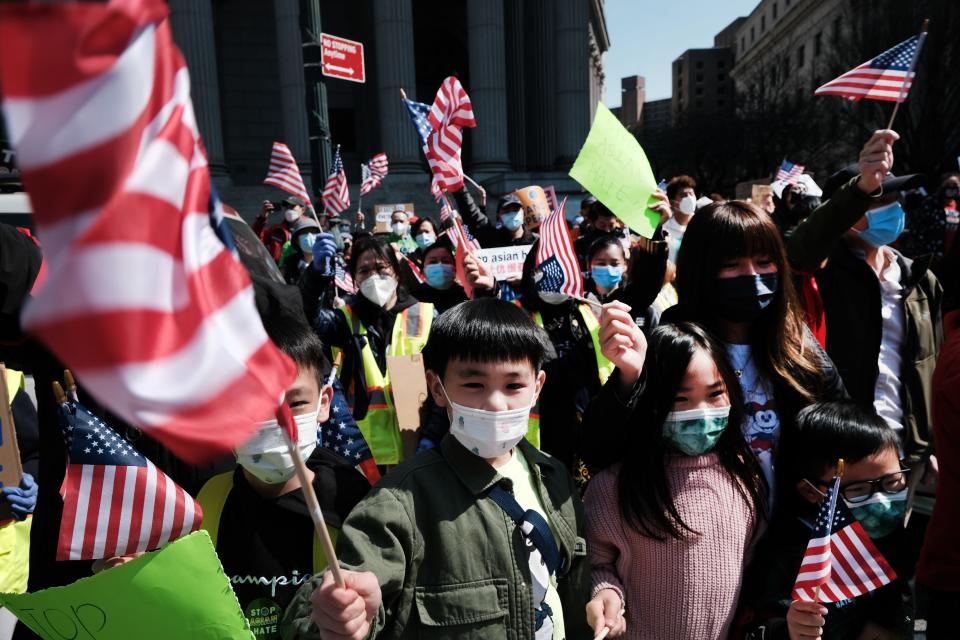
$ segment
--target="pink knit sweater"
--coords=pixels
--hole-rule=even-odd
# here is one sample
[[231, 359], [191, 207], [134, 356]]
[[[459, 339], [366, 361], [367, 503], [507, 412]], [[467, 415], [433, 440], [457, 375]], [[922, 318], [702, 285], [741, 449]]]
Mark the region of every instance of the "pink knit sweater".
[[615, 588], [626, 598], [627, 638], [674, 639], [709, 639], [726, 637], [734, 615], [743, 574], [753, 542], [754, 508], [741, 495], [734, 482], [720, 465], [716, 453], [696, 457], [678, 456], [670, 458], [667, 473], [675, 505], [683, 520], [701, 535], [689, 534], [682, 541], [671, 537], [662, 542], [642, 535], [624, 521], [617, 501], [617, 467], [602, 472], [591, 481], [585, 496], [588, 531], [588, 550], [592, 568], [593, 594], [604, 588]]

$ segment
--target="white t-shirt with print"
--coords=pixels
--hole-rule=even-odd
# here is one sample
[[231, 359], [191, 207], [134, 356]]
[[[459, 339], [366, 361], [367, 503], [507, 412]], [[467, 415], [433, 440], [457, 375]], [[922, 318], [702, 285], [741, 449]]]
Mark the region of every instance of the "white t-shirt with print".
[[774, 494], [774, 459], [780, 435], [781, 422], [777, 410], [770, 381], [760, 374], [754, 359], [751, 346], [742, 344], [726, 344], [727, 352], [730, 364], [738, 374], [745, 405], [745, 415], [744, 434], [748, 443], [759, 460], [766, 480], [770, 489], [771, 501]]
[[[542, 626], [535, 632], [535, 640], [564, 640], [565, 636], [563, 620], [562, 605], [556, 586], [556, 577], [550, 575], [540, 553], [528, 539], [529, 561], [534, 603], [546, 604], [552, 612], [552, 616], [545, 617]], [[514, 454], [508, 462], [497, 469], [500, 475], [512, 481], [514, 497], [523, 509], [537, 511], [549, 524], [549, 519], [539, 497], [534, 485], [529, 464], [517, 447]]]

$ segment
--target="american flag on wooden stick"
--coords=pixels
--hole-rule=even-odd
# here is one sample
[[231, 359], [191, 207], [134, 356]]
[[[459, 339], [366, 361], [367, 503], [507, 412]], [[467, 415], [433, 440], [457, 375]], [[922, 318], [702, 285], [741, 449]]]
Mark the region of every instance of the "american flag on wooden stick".
[[263, 182], [270, 185], [275, 186], [300, 199], [310, 207], [311, 200], [301, 176], [297, 163], [287, 145], [276, 140], [273, 144], [267, 175]]
[[429, 106], [403, 98], [414, 126], [417, 130], [426, 159], [433, 175], [444, 191], [451, 192], [459, 190], [463, 185], [464, 179], [461, 155], [463, 127], [477, 127], [470, 99], [457, 78], [452, 76], [445, 79], [437, 93], [433, 105]]
[[128, 555], [155, 549], [200, 528], [202, 512], [198, 503], [128, 442], [77, 402], [68, 401], [60, 406], [60, 421], [67, 447], [68, 459], [64, 480], [60, 491], [64, 504], [56, 556], [58, 560], [89, 560]]
[[901, 43], [816, 89], [815, 95], [839, 95], [855, 101], [865, 98], [877, 100], [903, 102], [906, 98], [915, 75], [914, 70], [916, 61], [926, 36], [926, 31]]
[[541, 224], [536, 257], [536, 266], [537, 272], [535, 279], [539, 291], [559, 293], [582, 298], [584, 294], [584, 285], [582, 275], [565, 220], [566, 197], [559, 208], [548, 216]]
[[784, 159], [781, 164], [777, 172], [775, 180], [778, 181], [783, 181], [795, 185], [799, 177], [805, 171], [805, 166], [794, 163]]
[[347, 180], [343, 166], [339, 144], [333, 159], [332, 171], [325, 184], [322, 197], [325, 215], [336, 215], [347, 209], [350, 205], [350, 200]]
[[874, 545], [860, 524], [852, 515], [842, 499], [838, 499], [840, 476], [834, 479], [821, 505], [810, 541], [801, 564], [792, 595], [793, 600], [825, 602], [837, 602], [854, 598], [887, 584], [896, 578], [896, 574]]
[[172, 39], [167, 4], [161, 0], [116, 0], [110, 3], [0, 4], [0, 84], [8, 134], [13, 142], [50, 274], [24, 312], [24, 325], [73, 371], [91, 394], [129, 423], [137, 425], [187, 462], [198, 462], [229, 451], [249, 437], [259, 421], [274, 414], [282, 394], [296, 376], [295, 366], [270, 342], [257, 313], [250, 279], [239, 261], [221, 207], [212, 186], [192, 106], [188, 70]]
[[388, 160], [385, 153], [377, 153], [367, 164], [361, 164], [362, 181], [360, 189], [360, 196], [365, 195], [381, 184], [382, 180], [388, 175]]

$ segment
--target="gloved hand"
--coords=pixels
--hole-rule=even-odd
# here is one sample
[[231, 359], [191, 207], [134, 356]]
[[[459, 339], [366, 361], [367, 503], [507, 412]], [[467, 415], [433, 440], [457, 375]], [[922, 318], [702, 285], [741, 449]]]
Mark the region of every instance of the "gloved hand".
[[322, 233], [317, 236], [312, 249], [313, 260], [312, 261], [312, 268], [324, 276], [334, 276], [334, 260], [337, 250], [336, 242], [332, 234], [326, 233]]
[[28, 514], [32, 514], [35, 508], [37, 500], [38, 488], [36, 482], [30, 474], [24, 473], [19, 487], [6, 487], [0, 490], [0, 502], [5, 502], [10, 505], [13, 516], [18, 520], [24, 520]]

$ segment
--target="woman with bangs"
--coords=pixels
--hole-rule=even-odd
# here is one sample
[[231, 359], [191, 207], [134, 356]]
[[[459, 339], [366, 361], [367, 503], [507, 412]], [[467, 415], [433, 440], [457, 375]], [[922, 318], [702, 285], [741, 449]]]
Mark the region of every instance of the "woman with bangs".
[[[784, 245], [772, 219], [753, 205], [742, 201], [723, 201], [706, 206], [690, 221], [678, 256], [675, 286], [680, 302], [662, 315], [661, 323], [688, 321], [698, 323], [724, 344], [730, 364], [741, 387], [745, 407], [744, 436], [760, 462], [773, 499], [774, 492], [774, 461], [781, 428], [790, 428], [798, 412], [809, 403], [842, 399], [847, 396], [837, 371], [806, 326], [789, 271]], [[583, 448], [595, 466], [606, 467], [619, 449], [610, 429], [622, 432], [641, 425], [632, 425], [631, 414], [639, 394], [624, 392], [642, 387], [641, 377], [627, 381], [618, 370], [590, 406], [584, 418], [590, 438]]]

